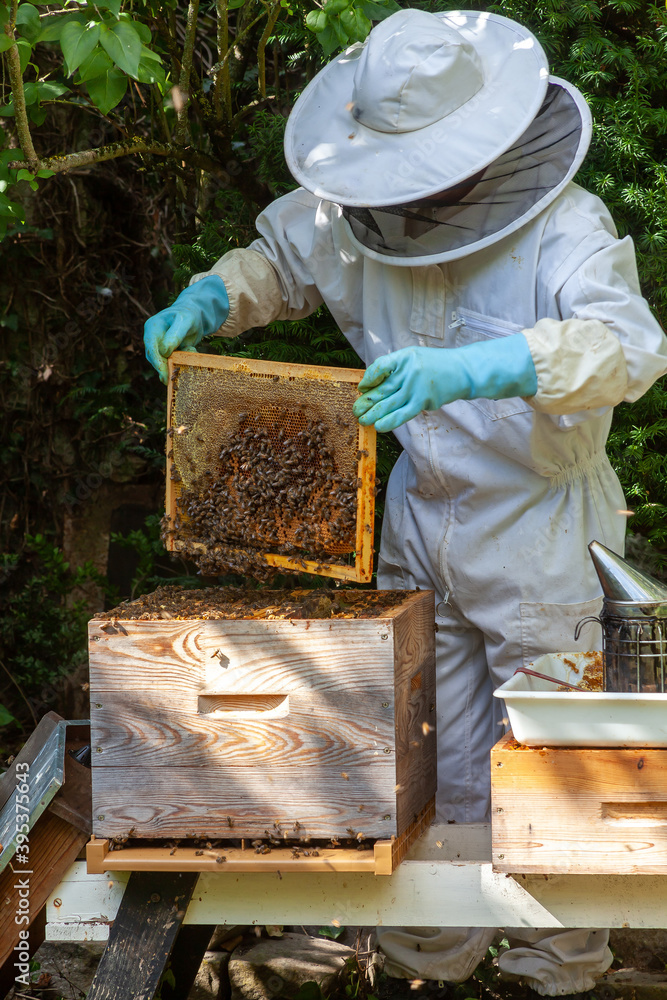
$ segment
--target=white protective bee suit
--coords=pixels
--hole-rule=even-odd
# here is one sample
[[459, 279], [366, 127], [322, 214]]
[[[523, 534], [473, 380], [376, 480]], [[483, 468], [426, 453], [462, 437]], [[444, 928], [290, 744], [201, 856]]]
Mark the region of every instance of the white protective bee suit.
[[[328, 197], [313, 156], [296, 152], [294, 135], [328, 127], [321, 108], [348, 100], [333, 75], [329, 93], [291, 119], [286, 141], [289, 166], [305, 186], [277, 200], [256, 220], [260, 237], [248, 249], [230, 251], [207, 273], [220, 275], [227, 289], [231, 312], [220, 333], [230, 336], [274, 320], [302, 318], [324, 303], [367, 366], [379, 356], [413, 345], [447, 349], [524, 331], [536, 369], [538, 390], [532, 398], [461, 399], [415, 417], [394, 431], [404, 449], [389, 480], [378, 573], [379, 588], [432, 588], [437, 596], [438, 773], [437, 820], [466, 823], [489, 820], [489, 750], [504, 731], [492, 692], [521, 665], [546, 652], [599, 648], [599, 632], [590, 624], [574, 643], [575, 624], [600, 610], [600, 585], [586, 548], [593, 538], [622, 553], [626, 522], [622, 490], [604, 451], [614, 404], [638, 399], [667, 368], [667, 343], [639, 290], [632, 241], [618, 238], [613, 221], [601, 201], [572, 182], [589, 142], [590, 122], [585, 103], [574, 87], [540, 73], [544, 83], [529, 117], [490, 164], [474, 191], [454, 206], [423, 205], [412, 215], [382, 211], [384, 188], [429, 167], [448, 155], [451, 137], [443, 133], [443, 144], [398, 161], [392, 175], [376, 171], [377, 196]], [[588, 990], [611, 963], [606, 930], [523, 931], [508, 931], [512, 947], [500, 960], [501, 972], [522, 977], [540, 993], [559, 996]], [[496, 929], [378, 928], [378, 942], [391, 976], [462, 981], [473, 972]], [[434, 18], [473, 37], [494, 15], [433, 15], [404, 10], [373, 30], [371, 38], [397, 18]], [[344, 170], [347, 151], [330, 148], [323, 153], [324, 170]], [[391, 204], [416, 201], [400, 190]], [[447, 187], [438, 176], [430, 191]], [[354, 135], [356, 114], [346, 126]]]

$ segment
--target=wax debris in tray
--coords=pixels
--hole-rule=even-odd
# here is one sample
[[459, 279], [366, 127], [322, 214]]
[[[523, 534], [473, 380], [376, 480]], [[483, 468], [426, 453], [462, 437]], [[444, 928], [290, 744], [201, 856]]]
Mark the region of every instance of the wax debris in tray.
[[361, 589], [273, 590], [225, 587], [215, 587], [195, 590], [174, 586], [164, 586], [131, 602], [124, 602], [114, 609], [98, 614], [96, 618], [105, 620], [272, 619], [377, 618], [387, 614], [391, 609], [401, 604], [411, 592], [401, 591], [377, 591]]
[[[579, 677], [579, 668], [574, 660], [564, 658], [563, 662], [571, 671], [570, 683], [577, 684], [583, 691], [603, 691], [603, 652], [591, 652], [587, 658], [584, 667], [583, 674]], [[559, 687], [558, 691], [569, 691], [573, 693], [571, 688]]]

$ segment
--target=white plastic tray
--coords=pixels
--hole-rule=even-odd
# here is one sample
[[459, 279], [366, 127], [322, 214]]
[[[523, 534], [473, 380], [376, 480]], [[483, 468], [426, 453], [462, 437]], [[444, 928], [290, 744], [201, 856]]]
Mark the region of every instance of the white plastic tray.
[[[512, 677], [493, 693], [495, 697], [504, 699], [513, 735], [518, 742], [528, 746], [667, 747], [667, 694], [656, 694], [560, 691], [552, 683], [520, 672]], [[576, 684], [580, 682], [588, 658], [599, 654], [574, 652], [542, 655], [528, 666], [542, 673]]]

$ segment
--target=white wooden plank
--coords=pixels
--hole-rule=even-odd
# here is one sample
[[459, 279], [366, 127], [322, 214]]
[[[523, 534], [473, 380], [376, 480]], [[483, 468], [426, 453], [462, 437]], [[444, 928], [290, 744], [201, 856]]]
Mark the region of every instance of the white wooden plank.
[[53, 942], [104, 942], [108, 940], [111, 923], [101, 922], [82, 922], [73, 918], [73, 920], [53, 923], [46, 926], [45, 940]]
[[[354, 873], [260, 875], [256, 874], [202, 874], [186, 916], [186, 923], [291, 924], [325, 924], [335, 919], [348, 926], [372, 926], [382, 921], [385, 925], [583, 927], [617, 927], [662, 928], [667, 921], [667, 877], [643, 876], [510, 876], [493, 872], [489, 863], [404, 861], [392, 876], [377, 876]], [[78, 861], [60, 884], [47, 906], [47, 921], [61, 927], [85, 916], [86, 921], [114, 919], [124, 875], [87, 876], [84, 863]], [[62, 902], [57, 909], [52, 904], [56, 895]]]
[[363, 873], [348, 873], [344, 880], [324, 875], [289, 873], [250, 877], [241, 881], [232, 874], [228, 876], [202, 873], [185, 922], [214, 922], [231, 907], [235, 914], [243, 914], [238, 923], [331, 924], [338, 922], [343, 926], [406, 925], [439, 926], [560, 926], [560, 921], [514, 881], [492, 873], [490, 865], [462, 864], [413, 861], [402, 863], [393, 875], [381, 877]]
[[115, 917], [129, 877], [128, 873], [110, 873], [100, 876], [87, 875], [85, 862], [74, 862], [59, 885], [46, 902], [46, 941], [103, 941], [107, 939], [109, 928]]

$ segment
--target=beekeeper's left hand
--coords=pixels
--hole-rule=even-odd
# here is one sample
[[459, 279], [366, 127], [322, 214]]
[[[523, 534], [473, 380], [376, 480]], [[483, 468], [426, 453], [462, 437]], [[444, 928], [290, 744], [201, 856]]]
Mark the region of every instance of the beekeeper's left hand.
[[387, 432], [395, 429], [424, 410], [434, 410], [457, 399], [525, 397], [533, 396], [537, 391], [537, 376], [527, 340], [523, 334], [519, 333], [455, 348], [408, 347], [378, 358], [368, 367], [358, 387], [363, 394], [354, 402], [353, 411], [362, 425], [374, 424], [378, 431]]

